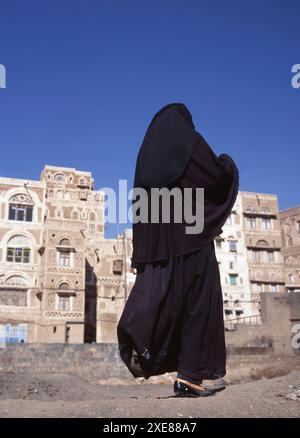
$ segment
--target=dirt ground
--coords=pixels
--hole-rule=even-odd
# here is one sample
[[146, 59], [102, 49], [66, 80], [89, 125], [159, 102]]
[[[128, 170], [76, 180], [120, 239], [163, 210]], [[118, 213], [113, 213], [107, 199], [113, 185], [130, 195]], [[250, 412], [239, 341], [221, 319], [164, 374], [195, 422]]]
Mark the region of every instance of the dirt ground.
[[227, 386], [225, 390], [211, 397], [196, 399], [179, 399], [169, 398], [173, 393], [171, 384], [153, 384], [149, 383], [114, 385], [91, 385], [76, 375], [72, 374], [24, 373], [4, 372], [0, 373], [0, 417], [49, 417], [53, 418], [64, 417], [74, 418], [78, 417], [109, 418], [123, 417], [128, 418], [146, 417], [171, 418], [234, 417], [300, 417], [300, 371], [294, 371], [286, 376], [260, 380], [253, 382]]

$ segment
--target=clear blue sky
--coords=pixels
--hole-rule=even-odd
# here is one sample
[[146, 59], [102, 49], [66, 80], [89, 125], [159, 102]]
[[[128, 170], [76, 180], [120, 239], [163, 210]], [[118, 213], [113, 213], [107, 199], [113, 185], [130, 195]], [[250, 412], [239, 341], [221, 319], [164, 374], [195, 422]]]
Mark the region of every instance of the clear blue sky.
[[278, 194], [281, 209], [300, 204], [299, 182], [300, 134], [300, 89], [291, 88], [291, 66], [300, 62], [300, 2], [295, 0], [52, 0], [0, 0], [0, 63], [7, 67], [7, 89], [0, 89], [0, 143], [1, 149], [0, 176], [38, 179], [44, 164], [70, 167], [92, 171], [98, 189], [104, 186], [117, 187], [119, 179], [127, 179], [132, 183], [136, 155], [148, 124], [154, 113], [166, 104], [175, 101], [183, 102], [191, 109], [197, 129], [211, 145], [217, 154], [225, 152], [232, 156], [240, 169], [240, 190]]

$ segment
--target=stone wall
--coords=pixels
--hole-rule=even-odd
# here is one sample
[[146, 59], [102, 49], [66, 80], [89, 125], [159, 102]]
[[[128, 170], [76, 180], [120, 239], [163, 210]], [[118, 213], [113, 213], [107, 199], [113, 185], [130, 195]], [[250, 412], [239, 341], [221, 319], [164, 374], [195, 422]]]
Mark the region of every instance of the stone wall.
[[248, 349], [253, 349], [257, 348], [264, 349], [271, 354], [278, 355], [289, 355], [300, 354], [300, 344], [298, 349], [293, 348], [292, 344], [293, 330], [293, 326], [300, 323], [300, 294], [264, 293], [261, 297], [262, 310], [261, 314], [262, 320], [262, 324], [236, 324], [233, 331], [226, 332], [226, 342], [228, 351], [236, 352]]
[[129, 378], [130, 374], [119, 357], [117, 344], [25, 344], [9, 345], [5, 348], [0, 348], [0, 371], [26, 371], [39, 372], [76, 373], [82, 377], [92, 382], [96, 382], [102, 379], [111, 378]]

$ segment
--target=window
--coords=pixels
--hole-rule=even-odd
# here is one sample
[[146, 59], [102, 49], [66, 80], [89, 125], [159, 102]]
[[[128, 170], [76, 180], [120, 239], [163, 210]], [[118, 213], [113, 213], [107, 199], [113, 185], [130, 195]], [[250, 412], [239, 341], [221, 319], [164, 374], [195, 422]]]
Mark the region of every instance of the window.
[[222, 241], [220, 240], [216, 240], [216, 248], [221, 249], [222, 247]]
[[7, 250], [7, 261], [17, 263], [29, 263], [30, 261], [30, 249], [28, 248], [12, 248], [8, 247]]
[[262, 286], [262, 284], [258, 283], [256, 284], [256, 288], [255, 288], [257, 293], [261, 293], [263, 291]]
[[271, 219], [269, 218], [262, 218], [261, 221], [261, 226], [263, 230], [270, 230], [272, 227]]
[[216, 247], [219, 249], [223, 248], [222, 247], [222, 241], [221, 240], [217, 240], [216, 243]]
[[67, 267], [71, 265], [71, 253], [69, 248], [67, 247], [70, 247], [70, 240], [66, 238], [64, 238], [60, 240], [59, 244], [60, 248], [58, 248], [59, 254], [58, 258], [58, 262], [59, 266], [62, 266]]
[[269, 245], [267, 241], [265, 240], [258, 240], [256, 245], [260, 247], [268, 247]]
[[300, 221], [298, 221], [297, 224], [297, 230], [299, 234], [300, 232]]
[[122, 272], [122, 264], [123, 266], [122, 260], [114, 260], [113, 263], [113, 273], [116, 274], [121, 274]]
[[236, 310], [235, 313], [237, 317], [241, 317], [244, 313], [243, 310]]
[[25, 237], [21, 235], [17, 235], [13, 237], [8, 241], [6, 261], [10, 262], [19, 263], [29, 263], [30, 261], [30, 244], [29, 240]]
[[69, 290], [70, 288], [69, 284], [65, 282], [61, 283], [59, 286], [59, 290]]
[[58, 182], [62, 182], [65, 183], [66, 181], [66, 176], [63, 174], [56, 174], [54, 177], [54, 181]]
[[247, 220], [247, 224], [248, 228], [252, 229], [256, 229], [256, 219], [253, 217], [248, 217]]
[[277, 284], [271, 284], [270, 287], [270, 291], [273, 292], [277, 292], [278, 291], [278, 287]]
[[70, 240], [66, 238], [64, 238], [60, 240], [59, 245], [62, 246], [70, 246]]
[[274, 251], [267, 251], [267, 261], [270, 262], [274, 262], [275, 260], [275, 258]]
[[230, 285], [237, 285], [237, 281], [238, 275], [236, 274], [229, 274], [229, 279]]
[[229, 242], [229, 250], [233, 252], [236, 252], [237, 250], [237, 246], [235, 241], [231, 240]]
[[59, 266], [65, 266], [69, 267], [70, 265], [70, 251], [59, 251]]
[[234, 269], [234, 263], [232, 260], [229, 264], [229, 269]]
[[253, 250], [252, 253], [252, 261], [256, 262], [260, 261], [260, 251]]
[[233, 222], [233, 218], [232, 214], [231, 214], [227, 217], [226, 222], [227, 225], [231, 225]]
[[27, 306], [27, 289], [21, 289], [17, 287], [15, 288], [9, 287], [0, 289], [0, 305], [11, 306], [23, 306], [23, 307]]
[[261, 271], [255, 271], [255, 278], [260, 280], [260, 278], [261, 280], [263, 276]]
[[58, 310], [59, 309], [61, 311], [70, 311], [70, 296], [65, 294], [59, 294]]
[[10, 203], [9, 206], [9, 220], [24, 221], [26, 221], [31, 222], [32, 220], [33, 211], [33, 207], [29, 205], [16, 204]]

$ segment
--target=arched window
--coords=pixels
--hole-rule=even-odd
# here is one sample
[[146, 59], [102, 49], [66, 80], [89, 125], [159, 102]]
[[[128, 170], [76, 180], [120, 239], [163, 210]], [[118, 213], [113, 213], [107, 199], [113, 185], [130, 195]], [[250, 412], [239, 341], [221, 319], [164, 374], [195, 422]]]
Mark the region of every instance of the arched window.
[[7, 252], [6, 261], [10, 262], [19, 263], [29, 263], [30, 261], [30, 241], [25, 237], [21, 235], [16, 235], [9, 239], [7, 246]]
[[255, 274], [255, 278], [257, 279], [261, 279], [262, 277], [262, 273], [260, 271], [256, 271]]
[[27, 287], [28, 286], [27, 282], [22, 276], [18, 275], [13, 275], [6, 279], [6, 285], [13, 286], [23, 287]]
[[62, 246], [70, 246], [70, 240], [66, 238], [64, 238], [60, 240], [59, 245]]
[[287, 236], [287, 240], [288, 246], [292, 246], [293, 245], [293, 241], [291, 236]]
[[257, 241], [257, 246], [260, 247], [268, 247], [269, 245], [267, 241], [265, 240], [261, 240]]
[[58, 265], [62, 267], [71, 267], [72, 261], [71, 253], [73, 249], [70, 240], [67, 238], [62, 238], [59, 242], [59, 244], [57, 248], [58, 252]]
[[64, 282], [60, 283], [60, 284], [58, 289], [61, 290], [69, 290], [70, 288], [69, 284], [67, 282]]
[[60, 173], [56, 174], [54, 177], [54, 181], [56, 182], [60, 182], [65, 183], [66, 181], [66, 176], [64, 174]]
[[63, 311], [70, 311], [71, 305], [71, 298], [69, 293], [68, 292], [70, 289], [69, 283], [63, 282], [59, 285], [58, 300], [58, 310]]
[[23, 194], [18, 194], [11, 197], [9, 201], [9, 214], [8, 219], [18, 221], [26, 221], [31, 222], [33, 217], [33, 201], [30, 195]]
[[251, 205], [248, 205], [246, 208], [246, 212], [249, 213], [254, 213], [255, 212], [255, 208]]

